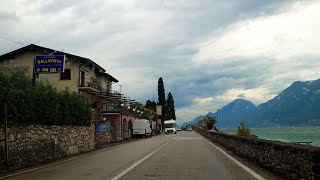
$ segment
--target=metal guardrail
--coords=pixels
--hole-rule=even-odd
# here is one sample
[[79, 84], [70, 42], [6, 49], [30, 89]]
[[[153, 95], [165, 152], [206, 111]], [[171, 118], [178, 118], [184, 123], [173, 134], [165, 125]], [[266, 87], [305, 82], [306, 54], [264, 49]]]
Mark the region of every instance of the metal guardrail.
[[305, 141], [299, 141], [295, 142], [290, 142], [294, 144], [305, 145], [311, 145], [312, 143], [313, 142]]

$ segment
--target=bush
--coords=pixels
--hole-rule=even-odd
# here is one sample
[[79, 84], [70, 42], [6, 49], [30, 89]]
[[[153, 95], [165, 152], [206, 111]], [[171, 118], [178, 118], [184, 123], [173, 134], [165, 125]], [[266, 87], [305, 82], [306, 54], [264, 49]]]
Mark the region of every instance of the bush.
[[18, 114], [12, 118], [8, 122], [10, 126], [26, 125], [31, 124], [56, 125], [90, 125], [91, 110], [90, 106], [85, 99], [75, 92], [71, 92], [67, 89], [59, 92], [58, 90], [47, 82], [36, 82], [35, 86], [32, 86], [32, 78], [28, 76], [20, 68], [14, 68], [10, 69], [0, 70], [0, 98], [1, 102], [6, 99], [9, 101], [11, 108]]
[[235, 134], [242, 136], [255, 136], [251, 131], [250, 129], [246, 127], [245, 123], [243, 122], [244, 121], [240, 122], [240, 124], [237, 129], [237, 133]]

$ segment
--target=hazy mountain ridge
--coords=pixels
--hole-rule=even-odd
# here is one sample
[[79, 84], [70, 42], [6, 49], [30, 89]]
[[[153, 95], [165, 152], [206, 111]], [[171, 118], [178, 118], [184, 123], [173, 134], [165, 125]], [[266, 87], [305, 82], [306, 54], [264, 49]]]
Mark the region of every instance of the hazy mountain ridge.
[[[320, 125], [320, 79], [312, 81], [297, 81], [295, 82], [272, 99], [256, 107], [252, 102], [244, 99], [237, 99], [228, 104], [221, 109], [218, 114], [218, 119], [219, 121], [218, 126], [224, 128], [237, 127], [240, 121], [245, 121], [249, 126], [254, 127], [277, 126], [292, 126], [315, 125]], [[183, 124], [195, 123], [199, 121], [199, 116], [193, 120]], [[217, 117], [215, 112], [210, 114]]]

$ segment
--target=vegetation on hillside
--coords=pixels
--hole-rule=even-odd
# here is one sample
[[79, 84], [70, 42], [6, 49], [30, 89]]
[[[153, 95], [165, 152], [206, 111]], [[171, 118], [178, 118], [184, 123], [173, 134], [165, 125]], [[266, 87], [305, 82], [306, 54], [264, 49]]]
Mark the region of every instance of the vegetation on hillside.
[[5, 100], [7, 100], [10, 104], [10, 109], [15, 112], [9, 120], [9, 126], [16, 126], [32, 124], [55, 125], [90, 125], [92, 110], [90, 106], [84, 98], [78, 92], [70, 92], [69, 90], [59, 91], [47, 82], [43, 82], [37, 81], [33, 87], [32, 84], [32, 78], [25, 73], [22, 69], [16, 68], [8, 68], [4, 69], [0, 69], [0, 91], [1, 111]]

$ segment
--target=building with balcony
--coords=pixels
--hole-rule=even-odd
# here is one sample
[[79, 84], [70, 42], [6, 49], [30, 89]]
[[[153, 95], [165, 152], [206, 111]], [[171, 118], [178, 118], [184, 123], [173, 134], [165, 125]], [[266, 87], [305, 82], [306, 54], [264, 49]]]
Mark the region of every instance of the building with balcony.
[[106, 131], [101, 132], [98, 128], [96, 134], [98, 143], [111, 142], [109, 141], [121, 140], [124, 138], [130, 138], [130, 122], [144, 115], [128, 109], [129, 105], [134, 105], [134, 101], [127, 98], [120, 93], [113, 90], [112, 85], [119, 82], [118, 80], [111, 75], [107, 73], [105, 69], [90, 59], [64, 52], [32, 44], [7, 53], [0, 56], [0, 66], [4, 69], [7, 67], [22, 67], [28, 74], [33, 75], [34, 56], [39, 55], [63, 55], [66, 57], [65, 64], [65, 69], [63, 73], [45, 74], [39, 74], [36, 76], [36, 80], [41, 81], [47, 81], [59, 90], [63, 90], [67, 88], [71, 91], [77, 92], [83, 96], [91, 105], [94, 111], [91, 121], [99, 125], [104, 124], [108, 127]]

